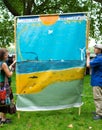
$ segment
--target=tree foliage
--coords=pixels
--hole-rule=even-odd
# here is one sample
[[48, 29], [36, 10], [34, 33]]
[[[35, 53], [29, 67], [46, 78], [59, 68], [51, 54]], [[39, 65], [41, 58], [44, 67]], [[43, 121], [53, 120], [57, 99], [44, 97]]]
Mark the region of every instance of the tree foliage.
[[13, 21], [11, 17], [10, 18], [10, 14], [3, 4], [4, 3], [0, 2], [0, 6], [1, 4], [0, 9], [0, 47], [6, 47], [10, 45], [10, 43], [14, 42], [13, 41], [13, 37], [14, 33], [13, 28]]
[[[91, 11], [90, 9], [91, 14], [90, 12], [91, 25], [91, 29], [90, 30], [91, 34], [93, 37], [94, 39], [95, 37], [96, 41], [99, 41], [99, 39], [102, 43], [102, 4], [101, 5], [100, 3], [96, 3], [94, 1], [91, 5]], [[99, 1], [101, 0], [99, 0], [97, 0]], [[101, 1], [101, 2], [102, 3], [102, 1], [102, 0]]]
[[102, 5], [102, 0], [3, 0], [1, 1], [5, 3], [4, 4], [8, 9], [14, 16], [28, 15], [32, 15], [47, 14], [63, 13], [78, 12], [90, 12], [89, 15], [91, 21], [90, 32], [90, 36], [94, 38], [98, 38], [96, 39], [99, 40], [102, 33], [102, 29], [101, 25], [102, 21], [101, 19]]
[[61, 12], [65, 13], [66, 11], [66, 13], [71, 12], [78, 12], [78, 8], [80, 12], [81, 11], [84, 11], [84, 9], [87, 10], [84, 8], [80, 7], [79, 4], [78, 0], [12, 0], [14, 1], [10, 0], [3, 0], [4, 3], [12, 14], [15, 16], [25, 15], [29, 15], [44, 14], [57, 13]]
[[90, 1], [84, 0], [79, 0], [81, 5], [84, 6], [88, 7], [89, 16], [90, 20], [90, 37], [94, 38], [96, 41], [96, 42], [100, 41], [98, 42], [102, 42], [102, 0], [88, 0]]

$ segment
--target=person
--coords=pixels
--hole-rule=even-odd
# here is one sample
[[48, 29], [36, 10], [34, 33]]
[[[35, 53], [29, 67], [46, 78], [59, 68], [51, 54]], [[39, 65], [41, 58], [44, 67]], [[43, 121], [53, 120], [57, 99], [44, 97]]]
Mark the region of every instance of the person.
[[86, 52], [87, 56], [87, 67], [90, 67], [91, 69], [91, 86], [93, 86], [93, 96], [96, 109], [96, 112], [93, 112], [94, 116], [93, 119], [96, 120], [102, 119], [102, 44], [96, 44], [94, 47], [94, 53], [96, 54], [95, 59], [94, 57], [91, 61], [90, 58], [90, 52], [88, 51]]
[[[5, 74], [8, 79], [9, 85], [11, 85], [11, 80], [10, 79], [13, 73], [12, 69], [12, 65], [9, 67], [6, 62], [8, 57], [8, 53], [7, 49], [3, 48], [0, 48], [0, 87], [3, 87], [4, 86], [5, 78]], [[0, 124], [12, 123], [11, 122], [11, 120], [6, 118], [6, 114], [10, 112], [9, 111], [10, 106], [8, 105], [9, 106], [3, 105], [5, 106], [1, 105], [0, 106]], [[12, 89], [11, 88], [10, 98], [11, 102], [14, 102], [13, 97]]]

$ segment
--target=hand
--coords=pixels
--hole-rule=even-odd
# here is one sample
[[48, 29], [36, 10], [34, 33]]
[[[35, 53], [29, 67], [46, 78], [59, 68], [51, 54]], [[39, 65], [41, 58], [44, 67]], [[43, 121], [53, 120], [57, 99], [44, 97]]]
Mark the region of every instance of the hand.
[[12, 61], [14, 62], [8, 67], [11, 68], [12, 68], [12, 67], [16, 62], [16, 60]]
[[86, 54], [89, 58], [90, 56], [90, 51], [88, 50], [86, 50]]
[[12, 70], [12, 65], [11, 66], [10, 64], [9, 69]]
[[16, 62], [16, 59], [9, 67], [9, 68], [12, 72], [14, 70], [13, 66]]
[[16, 62], [16, 60], [14, 60], [12, 64], [12, 67]]

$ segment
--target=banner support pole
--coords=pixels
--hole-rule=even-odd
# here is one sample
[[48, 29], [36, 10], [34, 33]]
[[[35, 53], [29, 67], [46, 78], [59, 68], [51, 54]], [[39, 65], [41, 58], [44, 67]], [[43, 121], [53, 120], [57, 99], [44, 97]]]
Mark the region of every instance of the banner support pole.
[[80, 117], [81, 111], [81, 105], [79, 108], [78, 114]]
[[20, 118], [20, 111], [16, 112], [19, 114], [17, 116], [19, 120]]

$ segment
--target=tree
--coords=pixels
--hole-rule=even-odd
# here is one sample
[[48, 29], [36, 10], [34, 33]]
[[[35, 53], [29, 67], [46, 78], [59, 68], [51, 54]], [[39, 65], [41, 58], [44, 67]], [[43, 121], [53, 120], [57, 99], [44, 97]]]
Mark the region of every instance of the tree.
[[93, 39], [94, 37], [96, 41], [98, 41], [102, 42], [102, 0], [95, 0], [96, 1], [100, 2], [99, 1], [101, 2], [99, 3], [97, 3], [93, 1], [91, 5], [91, 9], [90, 11], [91, 13], [90, 12], [91, 23], [91, 27], [90, 31], [92, 36], [93, 36]]
[[98, 41], [100, 37], [100, 34], [102, 34], [102, 29], [101, 25], [102, 21], [101, 22], [101, 17], [102, 7], [101, 9], [102, 4], [102, 0], [70, 0], [12, 0], [2, 0], [8, 9], [14, 16], [27, 15], [35, 15], [44, 14], [61, 13], [78, 12], [92, 12], [89, 15], [89, 16], [91, 20], [90, 32], [90, 36], [94, 38], [97, 38]]
[[89, 15], [88, 15], [90, 19], [90, 37], [95, 39], [97, 43], [98, 42], [101, 42], [102, 40], [102, 36], [101, 38], [102, 32], [102, 17], [101, 19], [102, 15], [101, 17], [102, 7], [102, 0], [87, 0], [89, 1], [85, 0], [79, 0], [80, 2], [80, 6], [84, 6], [88, 7], [88, 10], [87, 10], [89, 13]]
[[10, 43], [12, 43], [14, 38], [13, 37], [14, 32], [13, 29], [13, 21], [10, 15], [10, 14], [3, 4], [4, 3], [0, 2], [0, 6], [1, 4], [0, 9], [0, 47], [6, 47], [10, 45]]
[[102, 0], [95, 0], [93, 1], [100, 2], [102, 5]]
[[86, 10], [83, 6], [83, 8], [79, 6], [79, 1], [77, 0], [72, 0], [74, 1], [70, 0], [12, 0], [14, 1], [10, 0], [3, 0], [4, 3], [9, 10], [14, 16], [27, 15], [45, 14], [50, 13], [69, 12], [78, 12], [78, 8], [80, 12], [81, 11], [84, 11], [84, 8], [86, 12]]

